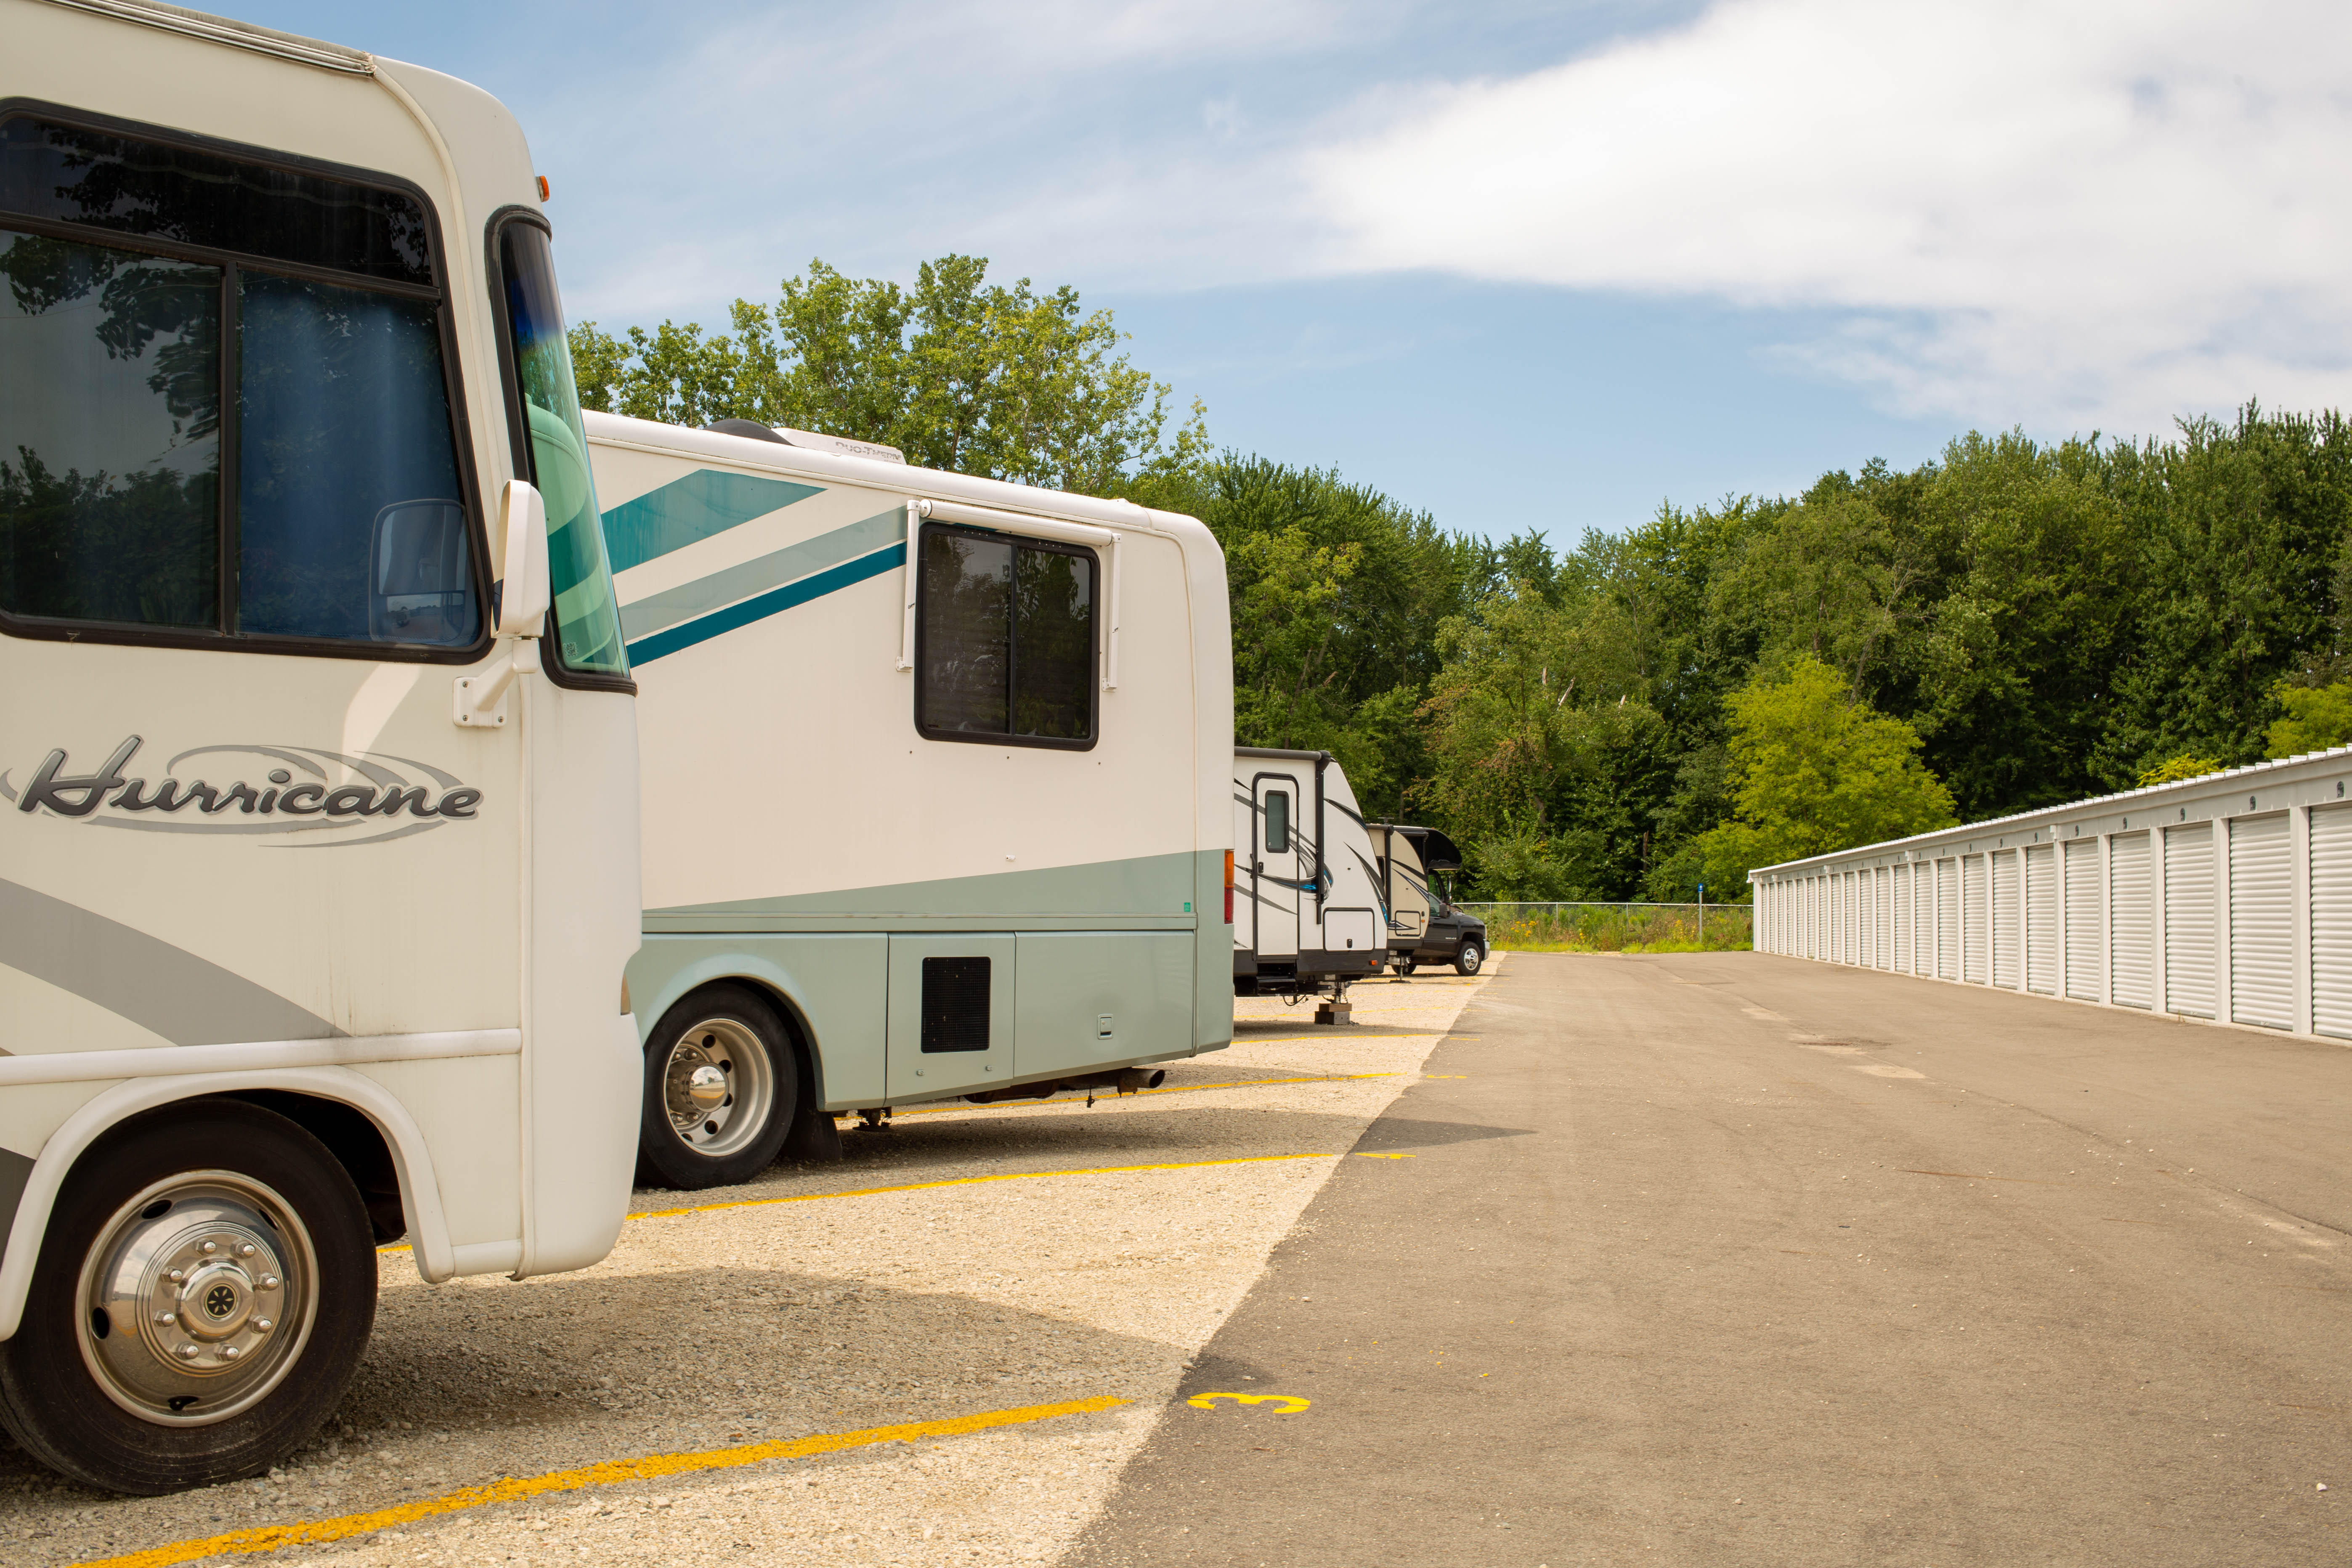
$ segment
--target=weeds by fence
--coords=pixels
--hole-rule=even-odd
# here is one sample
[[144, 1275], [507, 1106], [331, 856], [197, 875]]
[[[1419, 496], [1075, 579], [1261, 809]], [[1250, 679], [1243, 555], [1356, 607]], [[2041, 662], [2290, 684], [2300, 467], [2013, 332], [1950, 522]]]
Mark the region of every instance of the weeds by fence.
[[1498, 950], [1648, 952], [1746, 950], [1752, 945], [1752, 910], [1746, 905], [1624, 903], [1465, 903], [1455, 906], [1486, 921], [1490, 945]]

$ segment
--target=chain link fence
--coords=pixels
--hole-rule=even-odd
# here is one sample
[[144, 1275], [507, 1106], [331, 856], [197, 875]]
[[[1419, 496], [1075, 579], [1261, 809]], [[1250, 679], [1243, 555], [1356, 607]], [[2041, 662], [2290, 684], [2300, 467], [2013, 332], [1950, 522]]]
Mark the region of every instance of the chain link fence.
[[1579, 901], [1575, 902], [1461, 902], [1454, 906], [1486, 921], [1490, 945], [1496, 950], [1594, 952], [1679, 952], [1746, 950], [1752, 945], [1752, 909], [1746, 905]]

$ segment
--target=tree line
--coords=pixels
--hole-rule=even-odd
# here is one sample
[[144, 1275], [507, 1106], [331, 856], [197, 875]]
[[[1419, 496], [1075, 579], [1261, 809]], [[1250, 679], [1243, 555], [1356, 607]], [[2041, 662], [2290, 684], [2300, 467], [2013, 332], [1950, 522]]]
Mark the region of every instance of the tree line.
[[615, 340], [585, 322], [572, 334], [584, 402], [688, 425], [732, 416], [898, 445], [912, 462], [1136, 500], [1201, 518], [1224, 547], [1232, 605], [1238, 742], [1333, 752], [1370, 813], [1442, 826], [1469, 849], [1468, 890], [1500, 899], [1737, 900], [1752, 867], [2352, 741], [2352, 434], [2338, 413], [2275, 414], [2249, 402], [2231, 420], [2188, 419], [2168, 437], [2040, 443], [2016, 432], [1957, 437], [1937, 459], [1904, 471], [1878, 460], [1823, 475], [1801, 495], [1664, 505], [1642, 524], [1558, 545], [1537, 531], [1497, 541], [1474, 536], [1332, 470], [1211, 447], [1201, 404], [1171, 432], [1171, 388], [1130, 364], [1110, 311], [1084, 312], [1076, 290], [987, 284], [984, 259], [951, 256], [923, 266], [911, 290], [812, 264], [771, 307], [737, 300], [727, 334], [670, 325]]

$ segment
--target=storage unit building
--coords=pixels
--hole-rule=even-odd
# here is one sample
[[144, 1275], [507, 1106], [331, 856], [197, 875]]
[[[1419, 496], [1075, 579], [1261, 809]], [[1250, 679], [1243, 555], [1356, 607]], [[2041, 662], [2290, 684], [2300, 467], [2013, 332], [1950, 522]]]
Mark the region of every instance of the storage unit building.
[[2096, 1004], [2352, 1040], [2352, 748], [2347, 746], [1755, 870], [1755, 946], [1760, 951]]

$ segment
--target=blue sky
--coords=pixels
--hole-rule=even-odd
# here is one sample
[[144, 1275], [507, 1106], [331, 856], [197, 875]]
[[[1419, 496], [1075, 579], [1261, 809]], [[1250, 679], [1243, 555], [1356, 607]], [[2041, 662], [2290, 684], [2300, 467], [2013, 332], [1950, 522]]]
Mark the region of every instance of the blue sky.
[[247, 3], [237, 16], [431, 66], [483, 84], [516, 110], [550, 179], [568, 309], [611, 329], [669, 318], [719, 323], [735, 296], [764, 300], [814, 255], [854, 273], [908, 278], [919, 259], [957, 249], [1115, 310], [1137, 363], [1207, 405], [1214, 440], [1372, 483], [1450, 526], [1490, 533], [1626, 527], [1660, 504], [1800, 489], [1824, 468], [1927, 460], [1958, 430], [2020, 426], [2034, 436], [2166, 433], [2177, 415], [2224, 414], [2249, 395], [2283, 407], [2340, 406], [2352, 362], [2351, 222], [2336, 194], [2352, 129], [2352, 7], [2292, 3], [1752, 0], [1477, 5], [1315, 0], [873, 0], [857, 7], [730, 0], [697, 5]]

